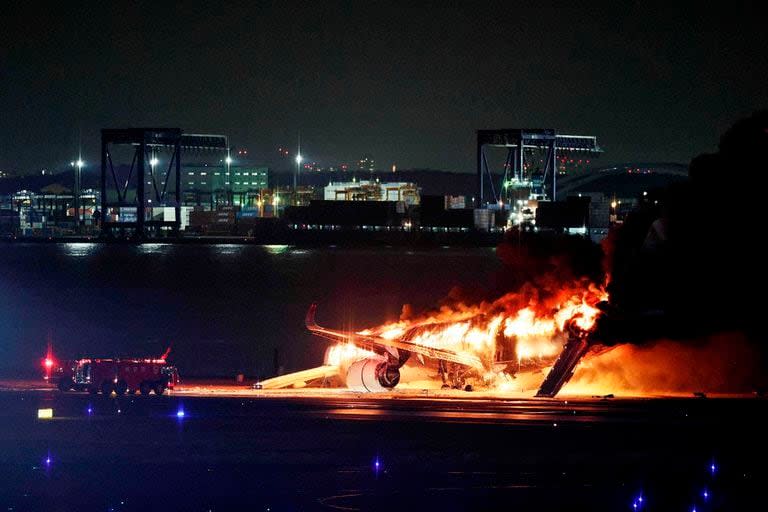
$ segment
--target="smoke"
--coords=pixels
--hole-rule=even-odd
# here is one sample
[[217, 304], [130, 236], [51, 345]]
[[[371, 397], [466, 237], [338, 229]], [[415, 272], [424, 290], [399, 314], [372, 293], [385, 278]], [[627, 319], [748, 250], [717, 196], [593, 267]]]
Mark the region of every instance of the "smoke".
[[754, 244], [760, 233], [757, 221], [764, 217], [760, 199], [761, 187], [751, 184], [751, 174], [766, 169], [765, 155], [768, 150], [768, 111], [762, 111], [738, 122], [722, 136], [718, 153], [701, 155], [691, 160], [688, 182], [653, 191], [641, 198], [641, 205], [605, 241], [606, 269], [611, 278], [608, 287], [611, 309], [619, 320], [604, 318], [602, 341], [609, 343], [628, 341], [645, 344], [661, 338], [688, 340], [716, 332], [737, 331], [747, 333], [753, 340], [760, 341], [762, 303], [755, 299], [765, 288], [763, 262], [765, 255]]
[[[512, 232], [496, 251], [501, 264], [491, 287], [466, 290], [454, 288], [438, 309], [418, 315], [404, 305], [399, 324], [456, 322], [478, 316], [502, 315], [514, 319], [529, 308], [539, 317], [554, 317], [558, 309], [581, 293], [581, 303], [601, 309], [591, 340], [607, 348], [584, 359], [564, 391], [574, 393], [612, 393], [633, 394], [709, 392], [746, 392], [765, 385], [761, 370], [764, 353], [759, 296], [765, 288], [762, 251], [754, 247], [758, 234], [753, 225], [760, 216], [757, 186], [738, 188], [742, 197], [727, 197], [725, 178], [748, 181], [743, 174], [765, 168], [764, 156], [768, 151], [768, 110], [736, 123], [721, 139], [719, 153], [695, 157], [691, 163], [688, 182], [645, 194], [638, 209], [599, 246], [581, 238]], [[601, 286], [606, 284], [609, 300], [603, 303]], [[530, 321], [524, 328], [535, 330], [536, 324]]]
[[762, 387], [764, 383], [753, 346], [742, 333], [723, 333], [699, 339], [683, 340], [661, 340], [642, 345], [622, 344], [594, 352], [583, 359], [570, 382], [563, 389], [564, 394], [604, 395], [610, 393], [627, 395], [680, 394], [689, 395], [694, 392], [715, 393], [746, 393]]

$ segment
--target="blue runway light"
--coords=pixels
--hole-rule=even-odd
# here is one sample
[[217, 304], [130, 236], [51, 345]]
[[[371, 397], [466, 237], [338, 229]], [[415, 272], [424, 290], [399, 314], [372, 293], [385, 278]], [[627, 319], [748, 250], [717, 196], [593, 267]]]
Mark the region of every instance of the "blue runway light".
[[716, 466], [714, 462], [712, 463], [711, 463], [710, 467], [711, 475], [712, 473], [713, 477], [716, 472]]
[[176, 415], [178, 418], [182, 418], [185, 417], [185, 412], [183, 409], [179, 409], [176, 414]]
[[707, 489], [704, 489], [702, 495], [705, 501], [708, 500], [709, 496], [709, 494]]

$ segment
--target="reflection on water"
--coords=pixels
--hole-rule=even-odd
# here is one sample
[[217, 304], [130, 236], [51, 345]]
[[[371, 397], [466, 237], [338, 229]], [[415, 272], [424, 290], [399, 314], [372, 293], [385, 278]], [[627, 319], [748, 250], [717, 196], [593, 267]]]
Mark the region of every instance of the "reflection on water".
[[158, 243], [145, 243], [137, 246], [140, 253], [145, 254], [168, 254], [168, 253], [172, 247], [172, 244]]
[[284, 253], [288, 250], [289, 246], [287, 245], [265, 245], [264, 248], [271, 254], [280, 254]]
[[91, 255], [99, 246], [101, 244], [91, 243], [67, 243], [62, 245], [64, 252], [67, 256], [78, 257], [82, 257]]
[[216, 244], [214, 246], [216, 254], [225, 255], [238, 255], [243, 252], [244, 245], [232, 244]]

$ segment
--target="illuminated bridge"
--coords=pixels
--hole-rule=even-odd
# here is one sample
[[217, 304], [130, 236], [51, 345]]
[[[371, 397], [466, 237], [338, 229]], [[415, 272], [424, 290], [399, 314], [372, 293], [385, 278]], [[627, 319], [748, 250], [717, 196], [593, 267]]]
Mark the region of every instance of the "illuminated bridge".
[[671, 179], [688, 177], [688, 166], [676, 163], [624, 163], [602, 168], [593, 169], [580, 173], [558, 178], [558, 193], [562, 198], [580, 190], [584, 191], [585, 186], [591, 184], [597, 184], [599, 181], [622, 176], [638, 178], [638, 180], [662, 176]]

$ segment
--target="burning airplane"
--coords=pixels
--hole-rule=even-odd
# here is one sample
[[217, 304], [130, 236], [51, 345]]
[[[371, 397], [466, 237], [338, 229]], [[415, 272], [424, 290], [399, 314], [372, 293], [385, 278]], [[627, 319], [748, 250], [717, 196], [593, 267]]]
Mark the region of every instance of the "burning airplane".
[[588, 351], [599, 310], [596, 305], [607, 297], [603, 290], [591, 285], [580, 285], [561, 292], [546, 300], [511, 294], [490, 303], [454, 310], [447, 307], [434, 315], [411, 321], [404, 320], [357, 332], [340, 331], [319, 326], [315, 321], [316, 303], [310, 307], [306, 317], [306, 327], [311, 333], [334, 342], [326, 356], [326, 365], [337, 367], [348, 388], [358, 391], [373, 392], [390, 390], [400, 383], [402, 367], [413, 357], [423, 365], [429, 361], [435, 366], [445, 388], [470, 389], [472, 385], [502, 390], [518, 372], [542, 370], [552, 367], [536, 396], [554, 396], [568, 380], [581, 357]]

